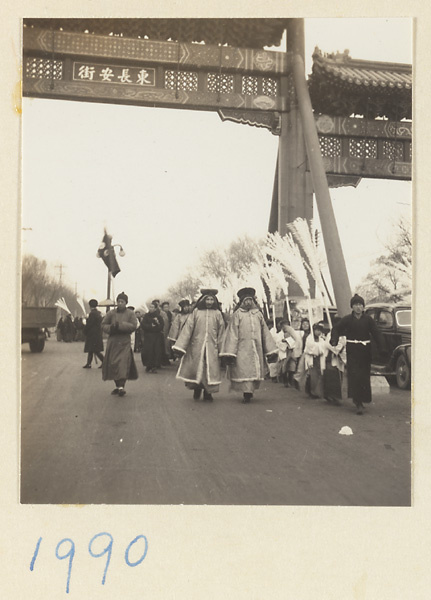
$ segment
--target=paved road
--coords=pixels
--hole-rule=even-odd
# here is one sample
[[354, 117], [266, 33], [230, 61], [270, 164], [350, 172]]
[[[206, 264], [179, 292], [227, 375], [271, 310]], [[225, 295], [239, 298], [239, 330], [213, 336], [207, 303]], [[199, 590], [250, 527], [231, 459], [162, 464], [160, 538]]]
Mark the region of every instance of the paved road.
[[[410, 504], [410, 393], [392, 388], [389, 394], [378, 394], [364, 416], [355, 415], [350, 401], [337, 408], [322, 401], [309, 399], [298, 392], [265, 381], [251, 405], [240, 404], [240, 395], [230, 392], [225, 380], [213, 403], [195, 402], [181, 381], [175, 378], [176, 366], [172, 365], [153, 375], [146, 374], [138, 359], [139, 380], [127, 383], [127, 395], [123, 398], [111, 396], [112, 382], [102, 382], [100, 369], [82, 369], [85, 359], [82, 343], [65, 344], [49, 339], [43, 353], [33, 355], [24, 344], [22, 348], [21, 503], [90, 504], [309, 505], [405, 506]], [[339, 435], [342, 426], [348, 426], [354, 431], [352, 436]]]

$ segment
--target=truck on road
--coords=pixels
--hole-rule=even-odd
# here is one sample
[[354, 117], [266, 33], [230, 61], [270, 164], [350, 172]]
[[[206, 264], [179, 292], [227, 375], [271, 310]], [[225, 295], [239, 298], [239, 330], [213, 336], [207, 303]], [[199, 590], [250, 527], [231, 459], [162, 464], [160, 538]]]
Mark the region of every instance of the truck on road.
[[47, 329], [56, 325], [57, 307], [34, 307], [22, 306], [21, 338], [21, 343], [29, 343], [31, 352], [42, 352], [44, 348]]

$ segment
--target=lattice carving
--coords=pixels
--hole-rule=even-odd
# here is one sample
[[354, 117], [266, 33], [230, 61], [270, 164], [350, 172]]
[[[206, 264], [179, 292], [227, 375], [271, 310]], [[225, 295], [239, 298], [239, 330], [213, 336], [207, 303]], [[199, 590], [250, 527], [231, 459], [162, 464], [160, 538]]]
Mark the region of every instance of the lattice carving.
[[366, 138], [350, 138], [349, 141], [349, 156], [353, 157], [364, 158], [377, 158], [377, 141]]
[[243, 76], [242, 79], [242, 94], [247, 95], [257, 95], [258, 93], [258, 78], [253, 76]]
[[323, 157], [337, 157], [341, 156], [341, 150], [342, 150], [340, 138], [334, 136], [330, 136], [320, 135], [319, 138], [321, 152]]
[[404, 152], [403, 143], [398, 141], [388, 140], [383, 142], [383, 156], [392, 160], [401, 161], [401, 163], [404, 159]]
[[165, 89], [176, 89], [186, 91], [198, 91], [198, 75], [196, 72], [182, 71], [176, 72], [178, 71], [168, 70], [165, 73]]
[[277, 80], [272, 78], [263, 78], [262, 81], [262, 90], [264, 95], [271, 96], [277, 96]]
[[25, 75], [28, 78], [44, 79], [57, 80], [61, 80], [63, 75], [63, 64], [61, 60], [57, 60], [36, 58], [29, 58], [26, 60]]
[[207, 81], [208, 90], [209, 92], [228, 93], [232, 93], [234, 89], [234, 80], [233, 75], [221, 74], [209, 73]]

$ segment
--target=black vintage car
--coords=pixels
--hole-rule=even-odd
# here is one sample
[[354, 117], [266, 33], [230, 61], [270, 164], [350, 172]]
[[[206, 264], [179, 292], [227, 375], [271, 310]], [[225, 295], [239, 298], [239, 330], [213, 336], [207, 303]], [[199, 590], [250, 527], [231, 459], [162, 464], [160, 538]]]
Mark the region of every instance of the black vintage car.
[[373, 340], [371, 344], [372, 358], [372, 372], [385, 374], [389, 382], [395, 382], [399, 388], [406, 389], [410, 386], [411, 380], [411, 306], [406, 304], [375, 303], [366, 306], [365, 312], [374, 319], [382, 335], [384, 342], [383, 350], [379, 352]]

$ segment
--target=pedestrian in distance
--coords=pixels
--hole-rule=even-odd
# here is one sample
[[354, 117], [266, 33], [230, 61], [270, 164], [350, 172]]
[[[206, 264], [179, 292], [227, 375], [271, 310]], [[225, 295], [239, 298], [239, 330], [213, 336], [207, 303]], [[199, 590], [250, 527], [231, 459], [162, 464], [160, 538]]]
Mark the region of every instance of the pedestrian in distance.
[[63, 317], [60, 317], [56, 327], [56, 338], [58, 342], [63, 341], [62, 333], [63, 329]]
[[172, 314], [169, 309], [169, 302], [162, 302], [159, 306], [160, 315], [163, 321], [163, 343], [162, 366], [170, 366], [171, 346], [168, 337], [169, 332], [172, 320]]
[[245, 287], [238, 291], [239, 302], [232, 316], [226, 331], [222, 351], [220, 355], [223, 361], [227, 366], [227, 376], [231, 383], [231, 389], [243, 392], [243, 403], [249, 403], [253, 396], [254, 391], [259, 388], [260, 384], [265, 378], [267, 367], [267, 362], [274, 362], [278, 360], [278, 349], [265, 322], [264, 317], [258, 306], [254, 288]]
[[306, 375], [306, 381], [305, 388], [308, 394], [312, 398], [323, 398], [323, 374], [325, 367], [326, 346], [323, 336], [323, 329], [318, 323], [312, 326], [312, 332], [307, 338], [304, 351], [304, 364]]
[[191, 311], [190, 301], [187, 299], [183, 299], [179, 301], [180, 311], [174, 316], [168, 335], [168, 339], [173, 346], [177, 340], [180, 333], [184, 324], [188, 317]]
[[65, 343], [70, 343], [74, 341], [75, 335], [75, 328], [72, 316], [69, 312], [64, 319], [62, 325], [62, 337]]
[[122, 291], [117, 297], [117, 308], [108, 312], [103, 319], [102, 324], [102, 330], [109, 335], [107, 343], [105, 358], [102, 364], [102, 376], [103, 380], [114, 380], [116, 387], [110, 394], [122, 396], [126, 395], [125, 385], [127, 380], [134, 380], [138, 378], [138, 375], [131, 346], [131, 333], [137, 328], [137, 320], [133, 311], [127, 310], [128, 296]]
[[218, 392], [221, 381], [219, 354], [222, 338], [225, 328], [223, 316], [221, 312], [217, 297], [218, 290], [212, 289], [201, 289], [201, 296], [197, 302], [195, 307], [186, 320], [173, 347], [173, 351], [181, 360], [176, 377], [183, 380], [188, 388], [193, 390], [193, 399], [199, 400], [203, 390], [203, 400], [211, 402], [213, 398], [212, 394]]
[[140, 325], [142, 318], [141, 312], [138, 309], [134, 312], [138, 322], [138, 326], [135, 332], [134, 337], [134, 352], [136, 353], [140, 353], [142, 349], [142, 339]]
[[83, 331], [85, 338], [84, 352], [88, 353], [87, 357], [87, 361], [83, 368], [91, 368], [93, 358], [94, 354], [101, 362], [100, 368], [102, 368], [104, 357], [102, 353], [104, 349], [102, 331], [102, 323], [103, 317], [101, 313], [97, 308], [99, 302], [95, 299], [91, 299], [89, 302], [90, 310], [86, 323], [83, 327]]
[[346, 336], [347, 367], [348, 385], [348, 397], [352, 398], [358, 415], [362, 415], [364, 410], [364, 404], [369, 404], [372, 398], [371, 391], [371, 336], [376, 343], [379, 351], [383, 349], [383, 340], [375, 322], [372, 318], [364, 313], [365, 303], [363, 298], [356, 293], [349, 302], [352, 309], [351, 314], [344, 316], [332, 329], [330, 339], [330, 345], [335, 347], [338, 345], [340, 336]]
[[153, 301], [149, 307], [149, 312], [145, 313], [141, 320], [140, 326], [142, 342], [141, 349], [141, 359], [142, 363], [146, 368], [146, 373], [157, 373], [157, 369], [162, 365], [164, 353], [164, 339], [163, 334], [164, 322], [158, 307], [157, 301]]
[[[346, 340], [345, 336], [340, 336], [336, 347], [330, 345], [330, 331], [326, 336], [326, 344], [327, 350], [325, 370], [323, 376], [323, 389], [324, 397], [330, 404], [339, 405], [344, 398], [344, 373], [347, 359], [346, 350]], [[340, 321], [340, 317], [336, 317], [332, 320], [334, 325]]]

